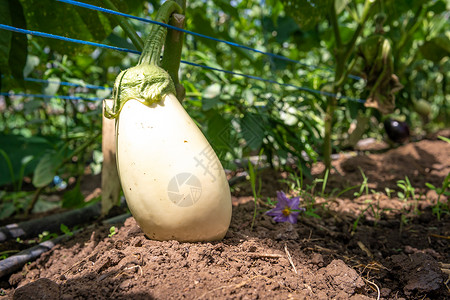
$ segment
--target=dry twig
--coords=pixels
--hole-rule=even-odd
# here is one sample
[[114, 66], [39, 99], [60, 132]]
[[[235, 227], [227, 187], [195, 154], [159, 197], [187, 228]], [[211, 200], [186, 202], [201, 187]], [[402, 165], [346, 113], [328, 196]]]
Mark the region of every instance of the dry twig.
[[245, 253], [241, 253], [241, 254], [255, 258], [281, 258], [284, 256], [280, 254], [264, 253], [256, 253], [252, 252], [248, 253], [247, 252]]
[[287, 248], [287, 246], [285, 243], [284, 249], [288, 258], [288, 260], [293, 268], [294, 271], [297, 275], [298, 273], [294, 264], [292, 260], [292, 258]]

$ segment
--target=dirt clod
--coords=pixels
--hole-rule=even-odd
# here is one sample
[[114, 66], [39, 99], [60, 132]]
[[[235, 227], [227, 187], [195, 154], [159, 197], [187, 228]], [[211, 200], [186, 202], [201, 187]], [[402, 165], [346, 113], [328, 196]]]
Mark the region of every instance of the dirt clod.
[[436, 260], [428, 254], [422, 253], [416, 253], [409, 255], [404, 254], [392, 256], [391, 258], [393, 265], [393, 272], [404, 284], [404, 290], [407, 295], [409, 295], [414, 292], [427, 293], [431, 292], [440, 288], [443, 282], [443, 275]]
[[60, 289], [58, 284], [51, 280], [46, 278], [42, 278], [27, 284], [16, 289], [14, 293], [13, 300], [55, 300], [60, 298], [59, 296]]

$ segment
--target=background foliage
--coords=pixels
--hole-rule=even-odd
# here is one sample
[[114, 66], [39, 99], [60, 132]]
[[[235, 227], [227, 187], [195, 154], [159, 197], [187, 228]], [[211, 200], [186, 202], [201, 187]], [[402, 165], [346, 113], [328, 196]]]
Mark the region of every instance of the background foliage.
[[[227, 70], [327, 92], [337, 92], [355, 98], [368, 98], [369, 92], [364, 81], [346, 78], [339, 90], [334, 90], [339, 45], [349, 44], [357, 36], [347, 61], [340, 64], [350, 74], [364, 76], [364, 62], [358, 56], [358, 47], [376, 33], [390, 42], [393, 71], [404, 88], [396, 95], [394, 115], [407, 121], [417, 136], [449, 125], [450, 104], [448, 87], [450, 42], [449, 4], [441, 0], [328, 1], [223, 0], [207, 1], [193, 0], [188, 3], [186, 29], [301, 61], [297, 64], [191, 35], [186, 35], [183, 59], [210, 67]], [[297, 160], [306, 173], [312, 163], [323, 157], [326, 118], [331, 98], [293, 88], [181, 64], [181, 81], [187, 92], [184, 104], [189, 114], [194, 118], [216, 150], [226, 168], [235, 168], [234, 159], [262, 153], [267, 156], [269, 162], [283, 166], [290, 157]], [[47, 98], [1, 96], [0, 101], [0, 147], [4, 154], [0, 158], [0, 185], [6, 190], [14, 190], [22, 176], [33, 176], [34, 188], [42, 188], [53, 182], [54, 175], [79, 178], [87, 164], [97, 165], [100, 148], [101, 102]], [[111, 90], [88, 89], [86, 83], [110, 87], [119, 71], [137, 63], [137, 55], [79, 45], [56, 40], [33, 37], [0, 29], [0, 54], [1, 92], [107, 98]], [[0, 2], [0, 19], [2, 24], [133, 49], [133, 45], [112, 17], [106, 14], [50, 0], [12, 0]], [[382, 120], [387, 116], [358, 102], [339, 99], [333, 113], [331, 137], [333, 152], [348, 146], [351, 126], [358, 126], [356, 120], [364, 117], [368, 120], [361, 137], [383, 138]], [[152, 18], [160, 1], [135, 1], [113, 0], [121, 12]], [[128, 20], [141, 37], [149, 31], [149, 25], [135, 20]], [[26, 77], [52, 80], [48, 84], [26, 81]], [[87, 3], [102, 6], [102, 0], [83, 0]], [[330, 11], [335, 11], [338, 27], [334, 27]], [[420, 110], [419, 100], [430, 109], [429, 113]], [[77, 83], [78, 87], [62, 85], [61, 82]], [[364, 7], [370, 7], [366, 16]]]

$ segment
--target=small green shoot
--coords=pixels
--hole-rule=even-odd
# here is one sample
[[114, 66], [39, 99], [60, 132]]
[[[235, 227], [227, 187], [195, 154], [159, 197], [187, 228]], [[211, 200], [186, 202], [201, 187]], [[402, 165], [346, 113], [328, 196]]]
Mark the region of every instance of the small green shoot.
[[386, 194], [388, 198], [391, 198], [391, 193], [392, 193], [396, 190], [391, 189], [387, 187], [385, 189]]
[[436, 187], [430, 183], [426, 183], [426, 186], [432, 190], [434, 190], [438, 195], [437, 204], [433, 207], [432, 212], [437, 215], [438, 221], [440, 221], [441, 217], [442, 214], [445, 213], [450, 214], [450, 208], [448, 204], [441, 203], [441, 199], [442, 195], [444, 195], [448, 197], [450, 197], [450, 191], [446, 190], [450, 188], [450, 172], [445, 178], [443, 182], [441, 187]]
[[359, 167], [358, 167], [360, 171], [363, 178], [363, 182], [361, 183], [359, 192], [355, 192], [354, 195], [356, 197], [360, 197], [363, 195], [364, 191], [367, 196], [369, 193], [368, 183], [368, 179], [361, 168]]
[[115, 226], [111, 226], [109, 232], [110, 230], [110, 232], [108, 236], [109, 237], [111, 238], [113, 236], [118, 232]]
[[60, 227], [61, 232], [68, 236], [73, 236], [73, 232], [64, 224], [61, 224]]
[[36, 242], [41, 243], [50, 240], [59, 236], [55, 233], [50, 233], [49, 231], [45, 231], [38, 235], [38, 241]]
[[261, 178], [258, 178], [258, 192], [256, 189], [256, 184], [257, 174], [250, 160], [248, 162], [248, 169], [250, 182], [254, 199], [254, 211], [251, 226], [251, 230], [253, 229], [255, 220], [256, 219], [257, 209], [257, 201], [258, 201], [261, 188], [262, 185]]
[[397, 182], [397, 186], [403, 191], [400, 191], [397, 193], [398, 197], [404, 201], [405, 201], [411, 197], [413, 199], [415, 199], [415, 189], [411, 184], [408, 177], [406, 175], [405, 180], [398, 180]]
[[450, 139], [443, 136], [438, 136], [438, 138], [442, 140], [448, 142], [446, 143], [450, 143]]

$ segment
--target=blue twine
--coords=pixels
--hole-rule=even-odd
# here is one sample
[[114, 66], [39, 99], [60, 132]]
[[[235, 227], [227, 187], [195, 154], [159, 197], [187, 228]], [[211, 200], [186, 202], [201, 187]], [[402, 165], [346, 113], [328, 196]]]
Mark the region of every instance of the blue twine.
[[11, 31], [40, 37], [51, 38], [70, 42], [83, 44], [92, 46], [120, 51], [127, 52], [135, 54], [140, 54], [140, 52], [136, 50], [127, 49], [103, 44], [92, 42], [76, 39], [61, 36], [52, 34], [35, 31], [18, 28], [3, 24], [0, 24], [0, 29], [3, 29]]
[[[116, 15], [129, 18], [138, 20], [144, 22], [155, 24], [171, 29], [179, 31], [196, 36], [207, 39], [226, 44], [232, 46], [244, 49], [268, 56], [293, 63], [299, 64], [306, 67], [310, 68], [314, 70], [323, 70], [329, 72], [333, 72], [335, 71], [329, 68], [316, 66], [304, 63], [300, 61], [288, 58], [284, 56], [276, 54], [255, 49], [247, 46], [232, 42], [212, 37], [195, 32], [173, 26], [171, 25], [156, 21], [127, 14], [108, 9], [77, 1], [71, 0], [57, 0], [57, 1], [82, 7], [98, 11]], [[349, 74], [348, 77], [357, 80], [361, 80], [361, 77]]]
[[109, 87], [100, 86], [88, 84], [80, 84], [62, 81], [48, 80], [32, 78], [24, 78], [25, 81], [43, 83], [52, 83], [59, 84], [63, 86], [83, 87], [90, 89], [110, 90], [113, 88]]
[[[233, 75], [266, 82], [283, 86], [296, 88], [296, 89], [313, 93], [332, 97], [336, 97], [338, 99], [344, 99], [361, 103], [365, 103], [365, 100], [353, 98], [350, 97], [337, 95], [333, 93], [326, 92], [304, 87], [297, 86], [292, 84], [281, 83], [277, 81], [263, 78], [251, 75], [220, 69], [198, 64], [191, 62], [181, 60], [181, 63], [215, 71], [222, 72]], [[35, 36], [51, 38], [70, 42], [94, 46], [97, 47], [127, 52], [136, 54], [140, 54], [141, 52], [124, 48], [116, 47], [103, 44], [90, 42], [51, 34], [28, 30], [23, 29], [14, 27], [8, 25], [0, 24], [0, 29], [4, 29], [20, 33], [35, 35]]]
[[287, 87], [291, 87], [296, 89], [326, 96], [335, 97], [338, 99], [343, 99], [347, 100], [361, 103], [365, 103], [365, 100], [362, 99], [352, 98], [344, 95], [340, 96], [333, 93], [317, 90], [305, 87], [301, 87], [296, 85], [278, 82], [278, 81], [267, 79], [260, 77], [226, 70], [218, 69], [213, 67], [202, 65], [195, 63], [181, 60], [182, 63], [198, 67], [204, 68], [210, 70], [222, 72], [233, 75], [261, 81], [279, 85]]
[[76, 96], [56, 95], [37, 94], [17, 93], [0, 92], [1, 97], [2, 96], [17, 96], [28, 97], [47, 98], [57, 98], [67, 100], [79, 100], [94, 101], [98, 101], [103, 100], [102, 98], [98, 98], [98, 97], [91, 98]]

